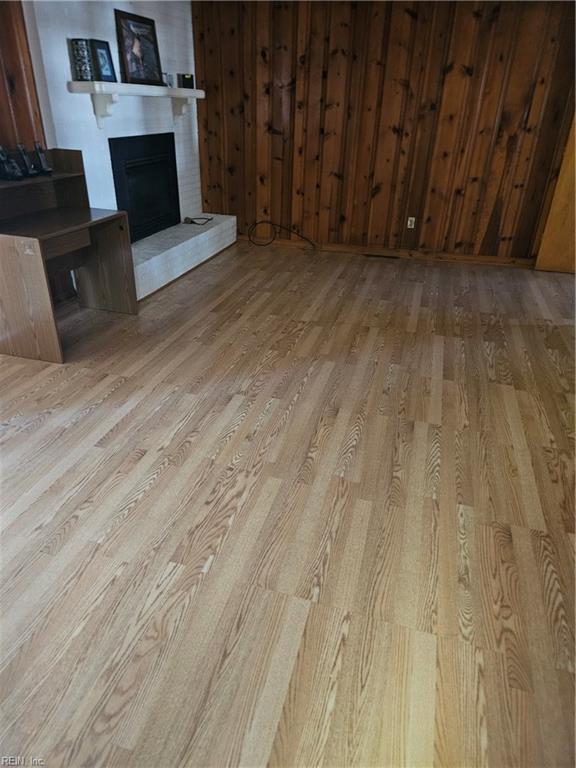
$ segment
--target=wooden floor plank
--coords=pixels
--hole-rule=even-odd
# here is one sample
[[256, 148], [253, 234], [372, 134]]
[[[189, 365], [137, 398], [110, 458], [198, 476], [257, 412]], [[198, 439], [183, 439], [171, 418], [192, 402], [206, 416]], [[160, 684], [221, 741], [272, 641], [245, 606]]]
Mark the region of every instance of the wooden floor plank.
[[574, 765], [574, 285], [569, 276], [484, 266], [382, 259], [239, 243], [141, 303], [139, 316], [126, 317], [65, 305], [59, 320], [68, 363], [53, 365], [3, 356], [0, 360], [0, 600], [3, 618], [0, 633], [0, 755], [35, 755], [57, 766], [312, 766], [497, 768]]

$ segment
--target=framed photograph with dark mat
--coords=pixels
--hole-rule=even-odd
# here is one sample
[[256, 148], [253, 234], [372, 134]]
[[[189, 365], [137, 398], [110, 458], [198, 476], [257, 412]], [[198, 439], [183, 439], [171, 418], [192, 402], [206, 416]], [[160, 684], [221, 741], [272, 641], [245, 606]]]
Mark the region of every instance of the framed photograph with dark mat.
[[130, 83], [164, 86], [154, 20], [119, 10], [115, 10], [121, 72], [123, 81]]
[[110, 47], [108, 42], [99, 40], [91, 39], [90, 43], [92, 59], [92, 64], [94, 75], [94, 79], [98, 81], [113, 82], [117, 82], [114, 66], [111, 55]]

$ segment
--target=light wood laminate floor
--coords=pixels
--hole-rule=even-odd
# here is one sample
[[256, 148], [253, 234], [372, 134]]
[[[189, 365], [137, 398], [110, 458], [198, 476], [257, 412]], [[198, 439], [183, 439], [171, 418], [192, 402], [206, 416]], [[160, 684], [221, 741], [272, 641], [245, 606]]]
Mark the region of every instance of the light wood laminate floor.
[[500, 268], [377, 259], [238, 244], [141, 304], [138, 318], [83, 310], [65, 312], [61, 320], [68, 363], [61, 366], [7, 357], [0, 358], [2, 495], [1, 690], [3, 701], [0, 754], [43, 758], [46, 765], [167, 768], [174, 766], [455, 766], [573, 766], [574, 615], [573, 364], [573, 279], [569, 276]]

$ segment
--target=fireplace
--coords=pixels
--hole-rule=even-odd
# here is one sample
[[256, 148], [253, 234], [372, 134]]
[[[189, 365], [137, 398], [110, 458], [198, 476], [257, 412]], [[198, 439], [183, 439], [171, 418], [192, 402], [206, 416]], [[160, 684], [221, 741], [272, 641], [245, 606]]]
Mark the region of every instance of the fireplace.
[[114, 182], [118, 209], [127, 211], [129, 220], [131, 241], [135, 242], [157, 232], [180, 223], [180, 214], [174, 138], [173, 132], [147, 135], [109, 139]]

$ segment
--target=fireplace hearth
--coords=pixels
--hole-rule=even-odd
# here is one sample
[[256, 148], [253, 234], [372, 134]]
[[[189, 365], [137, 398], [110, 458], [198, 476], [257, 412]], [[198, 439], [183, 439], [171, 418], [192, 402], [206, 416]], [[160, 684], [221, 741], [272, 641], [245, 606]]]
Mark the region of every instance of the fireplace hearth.
[[135, 242], [162, 230], [180, 223], [180, 214], [174, 136], [173, 132], [109, 139], [109, 143], [118, 209], [127, 211], [129, 220], [131, 241]]

